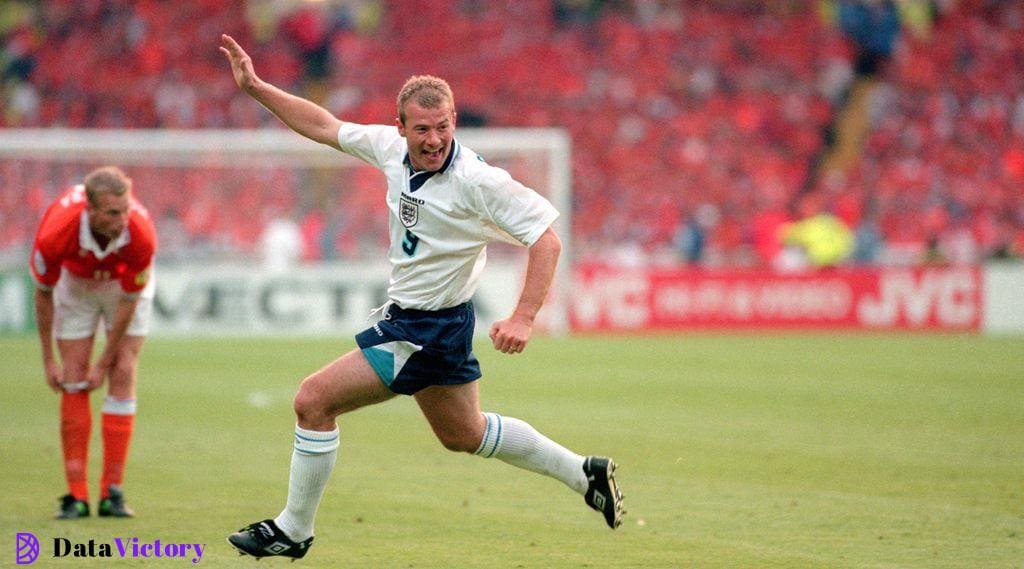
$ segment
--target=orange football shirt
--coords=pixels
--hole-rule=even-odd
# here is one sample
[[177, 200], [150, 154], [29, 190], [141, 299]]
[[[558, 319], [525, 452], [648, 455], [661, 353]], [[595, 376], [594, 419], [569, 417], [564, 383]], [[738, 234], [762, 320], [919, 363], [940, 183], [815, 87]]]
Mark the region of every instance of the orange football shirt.
[[81, 184], [68, 191], [50, 206], [44, 214], [35, 239], [30, 265], [33, 276], [40, 285], [49, 288], [56, 284], [63, 269], [80, 278], [100, 281], [119, 280], [123, 290], [128, 293], [140, 292], [146, 285], [150, 277], [150, 270], [157, 245], [156, 231], [148, 212], [134, 197], [130, 198], [129, 220], [125, 231], [103, 249], [99, 246], [88, 227], [85, 189]]

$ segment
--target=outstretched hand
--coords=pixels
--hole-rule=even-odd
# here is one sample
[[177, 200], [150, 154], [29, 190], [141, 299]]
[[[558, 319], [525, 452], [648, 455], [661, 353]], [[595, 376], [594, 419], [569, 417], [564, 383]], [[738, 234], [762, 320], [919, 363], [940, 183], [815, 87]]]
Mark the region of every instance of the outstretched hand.
[[256, 74], [250, 57], [233, 38], [223, 33], [221, 39], [221, 45], [219, 49], [228, 59], [231, 65], [234, 78], [237, 85], [244, 90], [248, 91], [254, 87], [258, 82], [258, 78]]

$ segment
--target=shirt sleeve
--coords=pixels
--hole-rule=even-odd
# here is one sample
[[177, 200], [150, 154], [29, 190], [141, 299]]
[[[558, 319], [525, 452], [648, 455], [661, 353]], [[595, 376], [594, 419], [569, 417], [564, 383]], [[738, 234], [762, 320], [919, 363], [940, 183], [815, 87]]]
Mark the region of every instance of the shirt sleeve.
[[140, 295], [145, 286], [148, 281], [150, 271], [147, 269], [140, 272], [131, 274], [126, 273], [122, 278], [121, 283], [122, 291], [126, 297], [133, 297]]
[[131, 265], [124, 271], [121, 277], [121, 287], [124, 292], [128, 294], [140, 293], [148, 283], [151, 276], [151, 270], [152, 262], [143, 266]]
[[50, 252], [41, 243], [37, 242], [34, 247], [29, 262], [31, 272], [38, 287], [43, 290], [50, 290], [58, 281], [61, 271], [61, 259]]
[[383, 165], [389, 148], [394, 144], [396, 138], [401, 139], [396, 127], [384, 125], [366, 125], [344, 122], [339, 129], [338, 136], [339, 146], [344, 152], [362, 160], [379, 169], [383, 169]]
[[46, 210], [37, 230], [29, 260], [30, 269], [37, 286], [44, 290], [50, 290], [59, 280], [64, 262], [68, 257], [70, 251], [74, 251], [78, 241], [78, 235], [82, 219], [81, 214], [85, 200], [84, 186], [78, 185], [69, 190]]
[[549, 201], [534, 190], [513, 179], [507, 171], [493, 166], [487, 166], [479, 172], [477, 185], [480, 200], [488, 218], [495, 227], [521, 244], [529, 247], [533, 245], [558, 217], [559, 213]]

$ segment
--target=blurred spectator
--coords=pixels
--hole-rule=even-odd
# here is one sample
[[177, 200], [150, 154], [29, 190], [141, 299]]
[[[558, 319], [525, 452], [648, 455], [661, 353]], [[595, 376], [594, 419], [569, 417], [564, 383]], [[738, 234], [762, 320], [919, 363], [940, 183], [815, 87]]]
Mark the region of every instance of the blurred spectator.
[[854, 41], [857, 48], [855, 70], [858, 75], [871, 76], [876, 75], [880, 69], [889, 59], [892, 53], [901, 28], [900, 16], [893, 0], [838, 0], [838, 24]]
[[856, 265], [867, 265], [874, 264], [878, 259], [880, 250], [882, 249], [884, 241], [877, 224], [874, 219], [870, 217], [866, 217], [857, 225], [854, 231], [854, 244], [851, 259]]
[[784, 225], [782, 229], [782, 240], [786, 248], [787, 257], [782, 263], [786, 268], [793, 269], [803, 264], [789, 256], [796, 255], [805, 260], [807, 266], [813, 268], [835, 267], [847, 261], [854, 250], [854, 236], [851, 230], [839, 217], [823, 209], [818, 196], [810, 195], [803, 198], [801, 206], [801, 216], [798, 221]]
[[293, 268], [303, 258], [303, 233], [298, 223], [290, 217], [273, 217], [265, 226], [259, 241], [259, 247], [263, 266], [269, 273], [283, 273]]
[[679, 257], [684, 264], [689, 265], [699, 264], [703, 258], [705, 243], [705, 233], [703, 228], [694, 215], [686, 218], [684, 222], [678, 227], [674, 240], [676, 248], [679, 253]]

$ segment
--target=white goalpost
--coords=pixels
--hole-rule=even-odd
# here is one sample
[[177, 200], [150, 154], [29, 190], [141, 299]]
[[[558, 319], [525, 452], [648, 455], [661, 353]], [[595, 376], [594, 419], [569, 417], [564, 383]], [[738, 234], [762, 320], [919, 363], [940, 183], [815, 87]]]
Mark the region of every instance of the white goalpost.
[[[326, 231], [317, 261], [295, 267], [291, 293], [299, 286], [320, 287], [319, 280], [365, 276], [357, 290], [343, 289], [352, 298], [366, 298], [354, 303], [360, 308], [375, 301], [387, 272], [380, 272], [386, 246], [386, 217], [383, 212], [383, 177], [357, 159], [312, 142], [286, 129], [217, 130], [0, 129], [0, 196], [7, 205], [34, 190], [51, 199], [97, 165], [114, 164], [124, 168], [134, 180], [141, 200], [155, 217], [162, 245], [158, 256], [158, 282], [166, 285], [166, 314], [176, 307], [179, 312], [154, 330], [186, 332], [228, 331], [228, 324], [239, 324], [240, 316], [229, 317], [223, 326], [189, 320], [188, 312], [207, 310], [199, 305], [188, 308], [196, 279], [223, 279], [242, 268], [251, 271], [259, 265], [254, 235], [267, 223], [267, 216], [315, 212], [323, 216]], [[561, 214], [555, 225], [563, 243], [563, 255], [549, 301], [541, 312], [542, 328], [556, 335], [568, 332], [568, 293], [572, 267], [571, 143], [566, 131], [557, 128], [459, 128], [457, 139], [480, 154], [491, 164], [507, 169], [515, 178], [547, 197]], [[487, 295], [485, 305], [494, 312], [513, 306], [521, 279], [524, 250], [497, 244], [491, 246], [480, 295]], [[20, 258], [26, 258], [38, 212], [23, 210], [25, 218], [13, 218], [21, 213], [0, 210], [0, 221], [13, 223], [6, 239], [0, 242], [0, 272], [12, 272]], [[301, 326], [301, 315], [290, 323], [294, 330], [318, 333], [339, 324], [305, 315], [318, 323], [310, 327]], [[273, 332], [279, 323], [258, 323], [249, 326], [254, 332]], [[302, 301], [297, 297], [276, 296], [279, 306], [293, 307]], [[368, 293], [370, 280], [385, 275]], [[252, 304], [271, 302], [254, 298]]]

